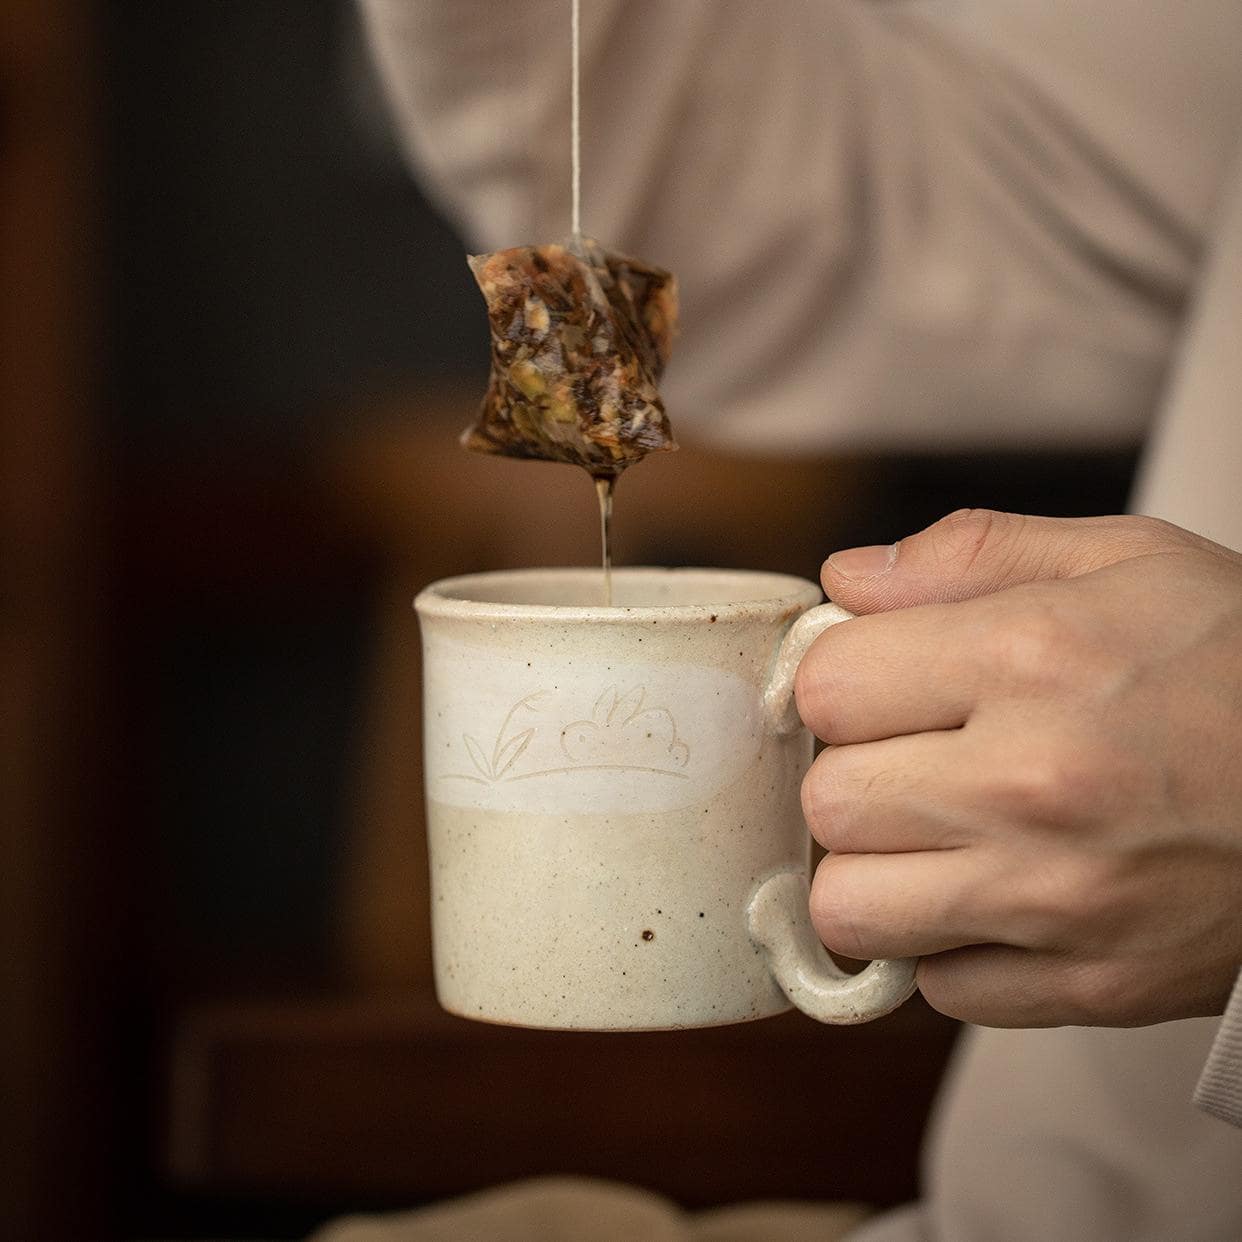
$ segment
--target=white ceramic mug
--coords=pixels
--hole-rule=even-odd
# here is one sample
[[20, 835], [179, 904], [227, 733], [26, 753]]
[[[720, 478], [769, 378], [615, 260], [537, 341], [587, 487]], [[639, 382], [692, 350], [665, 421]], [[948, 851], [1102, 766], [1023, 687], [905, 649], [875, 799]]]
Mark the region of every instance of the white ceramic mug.
[[470, 1018], [543, 1028], [625, 1030], [696, 1027], [761, 1018], [795, 1006], [823, 1022], [858, 1023], [889, 1013], [914, 993], [914, 961], [875, 961], [852, 977], [836, 966], [818, 942], [807, 913], [810, 842], [801, 815], [800, 782], [812, 759], [812, 741], [793, 708], [796, 665], [817, 634], [850, 614], [828, 604], [813, 583], [787, 575], [692, 569], [622, 569], [613, 573], [614, 604], [603, 606], [601, 570], [554, 569], [502, 572], [449, 579], [430, 586], [415, 601], [423, 634], [426, 779], [436, 988], [444, 1008]]

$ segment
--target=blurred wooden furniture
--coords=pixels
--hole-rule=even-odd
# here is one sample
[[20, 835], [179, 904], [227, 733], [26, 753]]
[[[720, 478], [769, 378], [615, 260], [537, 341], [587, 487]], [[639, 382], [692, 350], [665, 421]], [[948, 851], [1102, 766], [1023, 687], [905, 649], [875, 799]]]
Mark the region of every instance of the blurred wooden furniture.
[[94, 983], [112, 962], [120, 920], [96, 780], [104, 767], [94, 731], [101, 719], [103, 630], [101, 509], [104, 496], [96, 337], [99, 215], [95, 146], [98, 94], [92, 69], [94, 32], [88, 11], [62, 0], [4, 7], [0, 12], [0, 61], [4, 156], [0, 200], [0, 548], [0, 943], [3, 947], [0, 1029], [0, 1236], [13, 1239], [99, 1236], [109, 1213], [109, 1156], [100, 1136], [112, 1132], [116, 1106], [106, 1074], [112, 1046], [110, 1000]]
[[926, 1116], [957, 1026], [916, 999], [886, 1019], [855, 1029], [822, 1027], [796, 1013], [748, 1025], [684, 1032], [593, 1034], [510, 1029], [469, 1022], [444, 1014], [428, 994], [413, 994], [403, 1001], [209, 1007], [186, 1015], [173, 1052], [169, 1155], [172, 1172], [184, 1187], [309, 1201], [325, 1208], [361, 1202], [412, 1205], [517, 1178], [570, 1172], [623, 1180], [666, 1193], [688, 1207], [760, 1198], [851, 1199], [881, 1205], [913, 1198], [918, 1147]]
[[[618, 1036], [500, 1029], [458, 1020], [441, 1012], [432, 996], [421, 773], [420, 652], [411, 599], [427, 581], [450, 574], [514, 565], [590, 563], [597, 553], [598, 517], [588, 480], [570, 469], [478, 457], [459, 450], [455, 433], [469, 418], [474, 399], [451, 394], [384, 411], [338, 438], [310, 471], [305, 486], [324, 499], [323, 521], [337, 547], [368, 548], [379, 577], [367, 708], [353, 758], [355, 797], [336, 919], [338, 1000], [218, 1004], [184, 1010], [176, 1023], [169, 1074], [166, 1166], [181, 1191], [345, 1207], [361, 1202], [411, 1204], [539, 1173], [580, 1173], [635, 1181], [692, 1206], [779, 1196], [894, 1202], [913, 1194], [919, 1136], [957, 1026], [916, 1001], [885, 1022], [849, 1029], [823, 1028], [796, 1014], [740, 1028]], [[650, 459], [620, 482], [616, 517], [617, 563], [707, 563], [781, 569], [814, 577], [840, 515], [865, 493], [866, 475], [841, 464], [747, 460], [687, 449], [673, 457]]]

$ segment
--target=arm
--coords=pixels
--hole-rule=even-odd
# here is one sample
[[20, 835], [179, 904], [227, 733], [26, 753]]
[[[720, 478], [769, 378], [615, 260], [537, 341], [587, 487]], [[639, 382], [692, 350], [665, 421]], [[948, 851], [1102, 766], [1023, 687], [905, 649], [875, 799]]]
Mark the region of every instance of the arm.
[[[682, 283], [685, 330], [664, 388], [677, 427], [735, 447], [802, 454], [838, 448], [1118, 442], [1137, 438], [1153, 406], [1194, 269], [1203, 204], [1172, 183], [1140, 175], [1144, 151], [1108, 147], [1120, 134], [1155, 133], [1154, 125], [1093, 123], [1130, 107], [1134, 66], [1121, 54], [1066, 82], [1017, 68], [1017, 55], [1052, 56], [1039, 32], [986, 42], [938, 15], [942, 6], [821, 0], [762, 5], [721, 0], [588, 0], [584, 5], [584, 221], [599, 238], [677, 270]], [[500, 6], [477, 0], [364, 0], [371, 36], [403, 132], [426, 181], [481, 246], [554, 239], [568, 231], [568, 3], [534, 0]], [[1073, 51], [1107, 24], [1097, 18], [1069, 39]], [[1184, 119], [1184, 128], [1207, 125], [1202, 112]]]

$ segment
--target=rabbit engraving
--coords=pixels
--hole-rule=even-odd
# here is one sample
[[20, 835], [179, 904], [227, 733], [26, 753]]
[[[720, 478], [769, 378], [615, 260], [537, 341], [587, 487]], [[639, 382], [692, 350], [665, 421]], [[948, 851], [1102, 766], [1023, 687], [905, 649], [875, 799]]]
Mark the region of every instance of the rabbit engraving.
[[613, 685], [607, 688], [595, 702], [591, 719], [575, 721], [562, 729], [560, 737], [561, 750], [572, 763], [583, 765], [612, 765], [643, 768], [685, 768], [690, 756], [689, 747], [678, 735], [674, 718], [666, 708], [645, 706], [645, 688], [640, 686], [622, 695]]

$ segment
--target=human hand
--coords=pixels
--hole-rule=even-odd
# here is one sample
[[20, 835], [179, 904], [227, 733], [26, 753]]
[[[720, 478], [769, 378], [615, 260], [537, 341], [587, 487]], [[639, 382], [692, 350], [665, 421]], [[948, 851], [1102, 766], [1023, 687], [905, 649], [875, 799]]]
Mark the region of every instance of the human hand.
[[1126, 1026], [1221, 1012], [1242, 961], [1242, 556], [1166, 523], [1135, 517], [1062, 520], [962, 510], [890, 549], [857, 549], [830, 557], [822, 572], [829, 597], [860, 615], [823, 633], [797, 671], [796, 697], [802, 719], [831, 747], [819, 756], [802, 785], [804, 810], [812, 834], [832, 853], [820, 863], [810, 896], [814, 925], [827, 947], [858, 959], [920, 955], [919, 988], [935, 1009], [974, 1023], [1014, 1028], [1071, 1024]]

